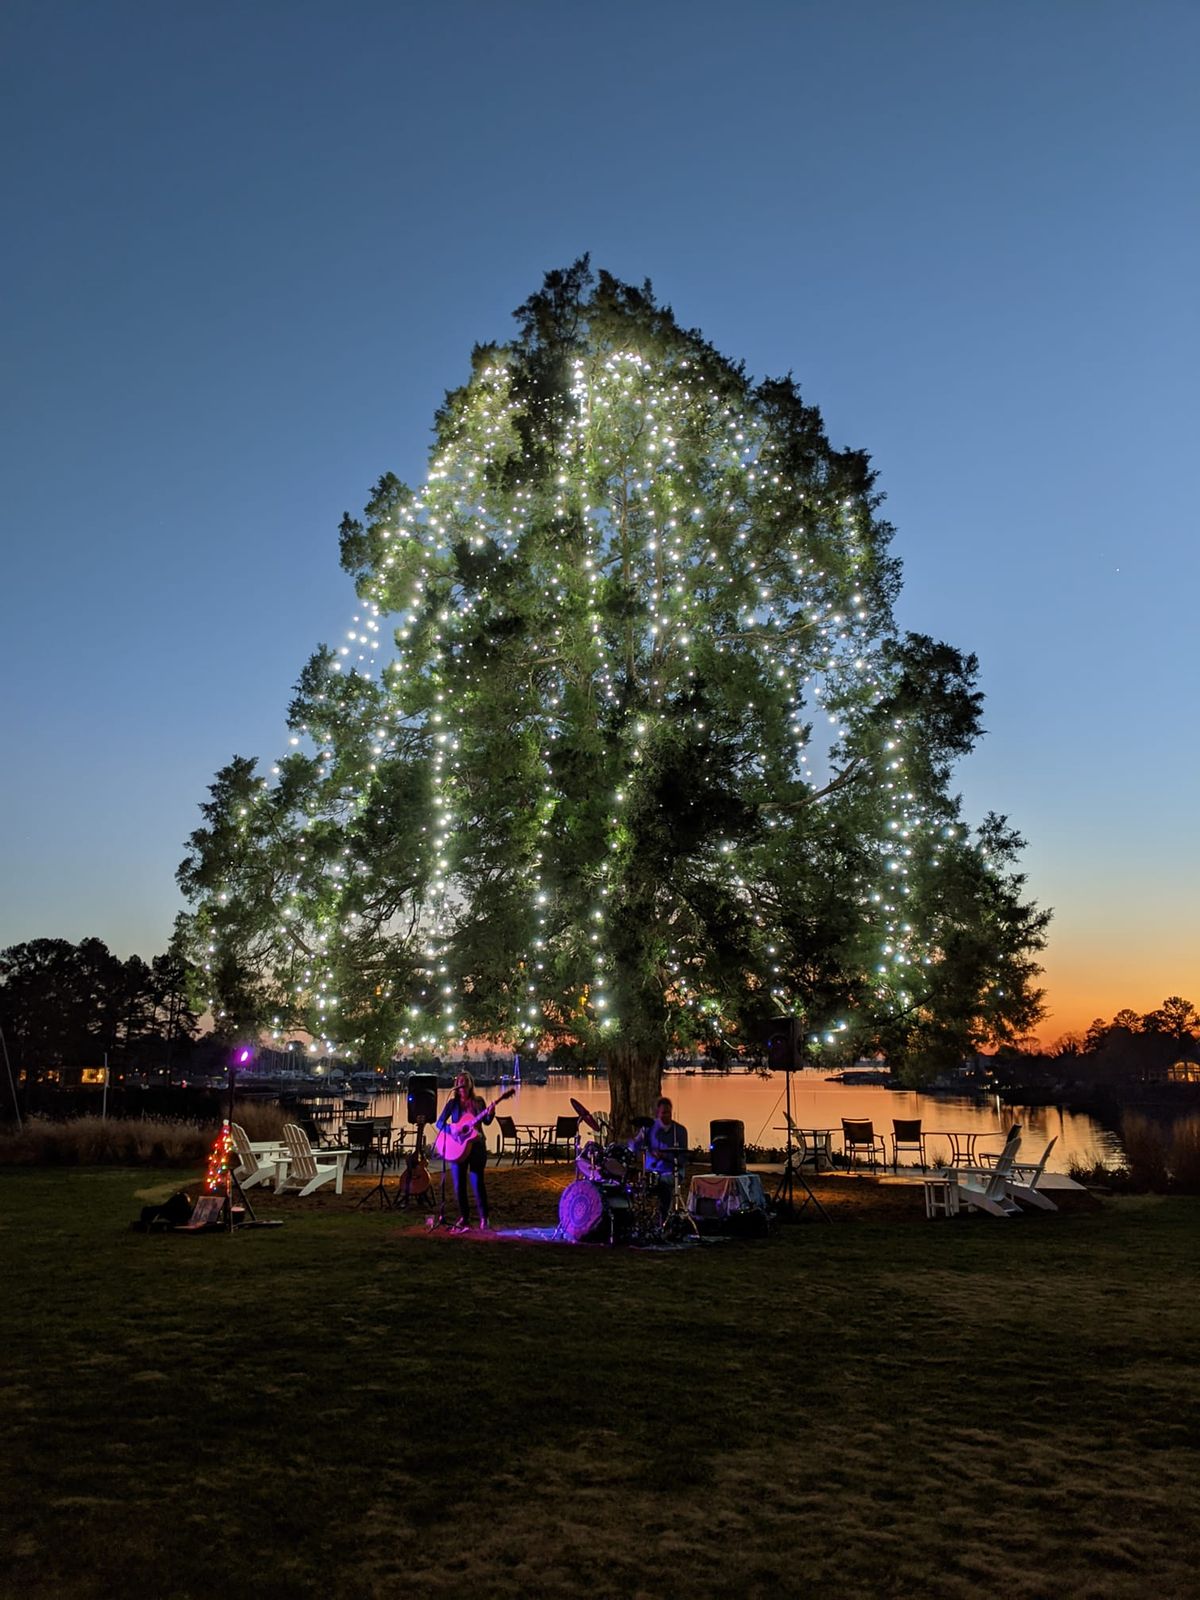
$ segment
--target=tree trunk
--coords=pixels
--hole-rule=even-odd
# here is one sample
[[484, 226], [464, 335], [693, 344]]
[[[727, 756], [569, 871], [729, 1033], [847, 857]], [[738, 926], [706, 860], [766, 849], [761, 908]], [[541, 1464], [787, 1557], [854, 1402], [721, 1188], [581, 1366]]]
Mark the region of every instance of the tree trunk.
[[637, 1116], [653, 1116], [661, 1087], [662, 1054], [657, 1048], [631, 1042], [617, 1045], [606, 1053], [610, 1092], [610, 1112], [612, 1132], [616, 1138], [628, 1138], [632, 1132], [633, 1119]]

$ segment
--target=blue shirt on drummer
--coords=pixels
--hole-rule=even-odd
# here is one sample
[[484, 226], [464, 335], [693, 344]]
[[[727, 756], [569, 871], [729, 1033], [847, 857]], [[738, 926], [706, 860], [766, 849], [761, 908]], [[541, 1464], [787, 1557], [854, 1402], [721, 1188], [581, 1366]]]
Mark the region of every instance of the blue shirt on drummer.
[[687, 1129], [681, 1124], [672, 1120], [670, 1126], [664, 1126], [657, 1118], [646, 1131], [644, 1143], [645, 1151], [644, 1169], [660, 1176], [671, 1177], [683, 1165], [663, 1157], [655, 1152], [670, 1150], [688, 1150]]

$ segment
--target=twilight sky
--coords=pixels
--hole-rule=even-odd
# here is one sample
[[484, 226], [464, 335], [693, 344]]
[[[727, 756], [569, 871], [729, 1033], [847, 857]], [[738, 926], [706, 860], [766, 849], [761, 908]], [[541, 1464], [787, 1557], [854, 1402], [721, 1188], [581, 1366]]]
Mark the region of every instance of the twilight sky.
[[968, 819], [1005, 811], [1027, 837], [1030, 891], [1056, 912], [1046, 959], [1047, 1040], [1125, 1005], [1146, 1011], [1173, 992], [1200, 1001], [1197, 684], [1196, 432], [1200, 11], [1190, 0], [878, 0], [724, 0], [429, 0], [98, 0], [7, 0], [0, 21], [3, 270], [0, 617], [6, 656], [0, 808], [0, 946], [37, 937], [101, 937], [120, 955], [162, 951], [180, 902], [172, 877], [213, 773], [236, 752], [273, 760], [285, 747], [284, 709], [301, 666], [318, 642], [340, 643], [355, 602], [337, 561], [336, 525], [386, 469], [418, 482], [442, 391], [464, 380], [472, 343], [510, 336], [512, 308], [579, 253], [656, 293], [756, 376], [793, 370], [838, 444], [872, 452], [906, 572], [898, 622], [979, 653], [989, 736], [958, 771]]

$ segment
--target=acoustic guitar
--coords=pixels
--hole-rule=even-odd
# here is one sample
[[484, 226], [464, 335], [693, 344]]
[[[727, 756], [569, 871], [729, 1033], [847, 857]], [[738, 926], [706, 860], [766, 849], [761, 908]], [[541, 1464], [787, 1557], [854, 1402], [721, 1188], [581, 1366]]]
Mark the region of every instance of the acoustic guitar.
[[480, 1112], [467, 1117], [460, 1117], [457, 1122], [447, 1124], [438, 1134], [434, 1144], [435, 1152], [445, 1160], [454, 1161], [466, 1156], [475, 1140], [481, 1136], [479, 1124], [501, 1103], [516, 1094], [516, 1088], [508, 1088]]
[[424, 1198], [432, 1187], [433, 1181], [427, 1164], [424, 1145], [424, 1120], [418, 1118], [415, 1149], [406, 1157], [406, 1170], [400, 1186], [400, 1204], [405, 1207], [410, 1201]]

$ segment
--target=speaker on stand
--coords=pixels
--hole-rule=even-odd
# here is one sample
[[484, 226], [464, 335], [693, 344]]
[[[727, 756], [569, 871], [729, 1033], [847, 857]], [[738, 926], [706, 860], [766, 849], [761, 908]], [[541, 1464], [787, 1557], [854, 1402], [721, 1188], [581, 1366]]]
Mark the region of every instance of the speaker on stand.
[[437, 1118], [437, 1078], [435, 1074], [421, 1074], [413, 1073], [408, 1077], [406, 1112], [408, 1125], [415, 1125], [419, 1123], [431, 1123]]

